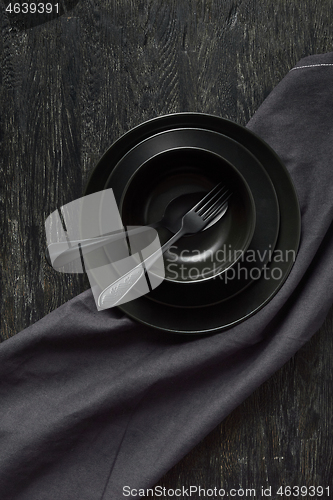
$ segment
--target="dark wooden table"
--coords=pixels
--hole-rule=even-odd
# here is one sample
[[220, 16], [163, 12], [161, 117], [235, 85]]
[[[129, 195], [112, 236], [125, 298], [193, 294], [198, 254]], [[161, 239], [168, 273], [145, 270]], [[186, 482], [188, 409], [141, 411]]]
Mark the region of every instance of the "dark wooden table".
[[[89, 174], [102, 154], [116, 138], [142, 121], [171, 112], [192, 111], [216, 114], [245, 125], [269, 93], [301, 57], [332, 51], [333, 29], [332, 0], [237, 0], [109, 0], [60, 1], [62, 15], [48, 22], [44, 18], [16, 16], [5, 11], [8, 0], [1, 3], [0, 74], [1, 206], [1, 340], [8, 339], [90, 286], [84, 275], [62, 275], [49, 268], [44, 259], [45, 242], [44, 219], [59, 206], [81, 196]], [[280, 486], [330, 486], [333, 497], [332, 470], [333, 444], [332, 433], [333, 397], [332, 374], [333, 326], [331, 312], [321, 330], [278, 372], [239, 407], [158, 483], [167, 488], [197, 485], [207, 488], [244, 489], [256, 488], [258, 498], [262, 487], [276, 489]]]

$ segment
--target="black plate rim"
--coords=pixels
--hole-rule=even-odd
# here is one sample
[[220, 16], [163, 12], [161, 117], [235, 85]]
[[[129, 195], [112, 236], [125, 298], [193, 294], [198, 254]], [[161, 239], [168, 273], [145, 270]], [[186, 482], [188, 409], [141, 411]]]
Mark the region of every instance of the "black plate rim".
[[[198, 112], [180, 112], [167, 114], [155, 117], [142, 122], [130, 129], [115, 140], [111, 145], [102, 155], [100, 159], [90, 173], [87, 179], [84, 191], [84, 195], [88, 195], [101, 190], [95, 184], [100, 184], [104, 181], [104, 186], [109, 174], [103, 174], [104, 164], [108, 162], [108, 157], [111, 156], [113, 162], [117, 162], [133, 147], [146, 138], [150, 137], [151, 133], [150, 129], [153, 128], [153, 133], [156, 134], [164, 131], [169, 130], [169, 126], [164, 122], [171, 120], [177, 120], [171, 127], [176, 128], [188, 127], [192, 128], [194, 123], [190, 120], [203, 118], [215, 121], [223, 121], [226, 126], [237, 129], [243, 129], [246, 128], [226, 118], [223, 118], [217, 115]], [[244, 129], [260, 142], [264, 144], [271, 150], [270, 146], [256, 134], [248, 129]], [[207, 130], [214, 130], [201, 125], [200, 123], [200, 128], [207, 128]], [[135, 138], [140, 135], [139, 139]]]

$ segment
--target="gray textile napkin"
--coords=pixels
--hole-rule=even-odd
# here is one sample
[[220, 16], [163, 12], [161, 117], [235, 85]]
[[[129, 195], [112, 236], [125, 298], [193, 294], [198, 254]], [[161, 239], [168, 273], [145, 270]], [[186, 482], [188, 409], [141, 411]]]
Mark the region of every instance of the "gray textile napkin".
[[145, 328], [113, 309], [97, 312], [90, 289], [33, 325], [0, 345], [0, 500], [107, 500], [123, 498], [123, 486], [142, 488], [150, 487], [237, 406], [289, 359], [321, 326], [333, 301], [333, 233], [332, 228], [333, 200], [333, 112], [333, 53], [304, 58], [293, 68], [269, 96], [247, 126], [269, 143], [283, 160], [292, 176], [299, 198], [302, 217], [302, 235], [298, 257], [287, 281], [270, 303], [248, 320], [220, 334], [190, 340]]

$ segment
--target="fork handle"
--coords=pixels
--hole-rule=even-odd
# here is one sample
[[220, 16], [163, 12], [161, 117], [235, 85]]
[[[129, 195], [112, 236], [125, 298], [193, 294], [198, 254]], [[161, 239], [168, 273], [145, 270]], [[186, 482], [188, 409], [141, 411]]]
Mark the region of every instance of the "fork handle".
[[[113, 307], [119, 303], [135, 285], [143, 275], [145, 269], [148, 270], [158, 259], [162, 255], [180, 238], [186, 233], [182, 224], [182, 226], [179, 231], [172, 236], [168, 241], [164, 243], [162, 247], [157, 250], [134, 267], [129, 271], [103, 290], [98, 297], [98, 305], [100, 308], [108, 308]], [[103, 307], [103, 299], [106, 299], [107, 306]]]

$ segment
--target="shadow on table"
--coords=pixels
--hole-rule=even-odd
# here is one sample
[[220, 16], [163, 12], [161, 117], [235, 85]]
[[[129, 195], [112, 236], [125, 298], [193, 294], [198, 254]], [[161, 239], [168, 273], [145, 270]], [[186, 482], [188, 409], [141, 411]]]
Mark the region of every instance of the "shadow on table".
[[30, 1], [19, 0], [21, 1], [4, 0], [4, 10], [8, 17], [11, 27], [21, 31], [49, 22], [63, 15], [69, 15], [70, 11], [79, 3], [79, 0], [40, 0]]

